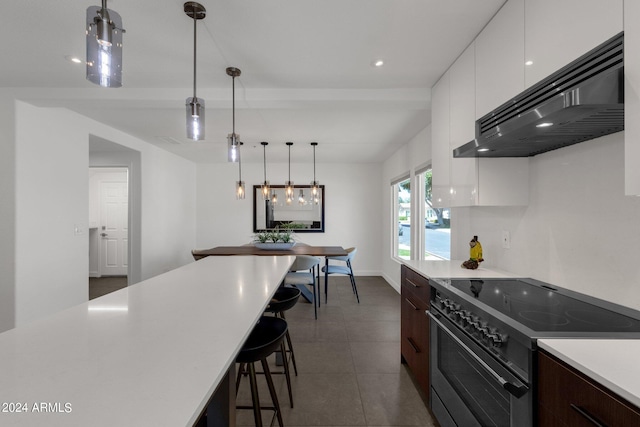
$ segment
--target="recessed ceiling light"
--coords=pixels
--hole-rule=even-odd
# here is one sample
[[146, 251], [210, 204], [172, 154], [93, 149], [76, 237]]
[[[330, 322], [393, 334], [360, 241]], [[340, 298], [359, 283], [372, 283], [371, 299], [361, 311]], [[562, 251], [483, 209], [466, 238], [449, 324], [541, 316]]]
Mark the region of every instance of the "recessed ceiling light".
[[384, 61], [382, 60], [374, 60], [372, 63], [372, 65], [376, 67], [380, 67], [384, 65]]
[[66, 55], [65, 58], [68, 61], [79, 64], [83, 62], [82, 60], [77, 57], [70, 55]]
[[529, 60], [525, 62], [525, 66], [526, 65], [528, 66], [533, 65], [533, 61]]
[[540, 128], [549, 127], [553, 125], [553, 123], [549, 122], [544, 122], [536, 125], [536, 127]]

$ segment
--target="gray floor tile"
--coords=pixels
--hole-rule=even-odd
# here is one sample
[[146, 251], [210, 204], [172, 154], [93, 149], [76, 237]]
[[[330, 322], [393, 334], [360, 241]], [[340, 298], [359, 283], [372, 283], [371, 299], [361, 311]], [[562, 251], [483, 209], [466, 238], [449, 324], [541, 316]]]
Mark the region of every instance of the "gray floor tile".
[[403, 370], [396, 374], [358, 374], [357, 376], [367, 424], [371, 426], [421, 426], [430, 425], [432, 420], [424, 404], [407, 373]]
[[393, 341], [388, 342], [349, 342], [355, 370], [358, 373], [399, 373], [401, 369], [401, 359], [399, 342]]
[[375, 321], [365, 322], [355, 321], [346, 323], [346, 328], [348, 336], [348, 340], [352, 342], [367, 342], [390, 341], [400, 341], [400, 322], [396, 321]]
[[357, 379], [354, 374], [299, 374], [294, 383], [294, 393], [295, 409], [287, 408], [283, 409], [285, 425], [316, 426], [362, 426], [366, 425]]
[[[287, 427], [317, 426], [321, 427], [376, 426], [422, 426], [431, 427], [435, 425], [400, 359], [400, 296], [383, 278], [372, 276], [356, 276], [360, 300], [358, 305], [347, 276], [331, 276], [329, 284], [329, 302], [324, 304], [324, 281], [322, 281], [322, 304], [318, 313], [318, 320], [314, 320], [313, 305], [301, 301], [286, 313], [297, 361], [299, 375], [293, 378], [294, 408], [290, 409], [284, 375], [275, 376], [277, 392], [283, 413], [284, 422]], [[254, 425], [252, 410], [244, 410], [237, 413], [238, 425]], [[242, 385], [238, 401], [251, 404], [248, 381]], [[262, 405], [270, 405], [269, 392], [263, 383], [259, 386]], [[274, 412], [265, 410], [261, 412], [264, 425], [270, 424]]]

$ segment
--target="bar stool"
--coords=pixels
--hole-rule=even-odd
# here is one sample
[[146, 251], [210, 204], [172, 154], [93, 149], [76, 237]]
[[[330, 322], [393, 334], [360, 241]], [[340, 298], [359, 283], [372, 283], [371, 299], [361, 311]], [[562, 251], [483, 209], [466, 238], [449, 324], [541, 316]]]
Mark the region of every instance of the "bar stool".
[[[279, 287], [276, 291], [273, 297], [267, 306], [265, 312], [274, 314], [275, 316], [286, 320], [284, 312], [295, 306], [299, 299], [301, 292], [298, 288], [288, 287]], [[281, 352], [284, 366], [286, 366], [285, 370], [280, 372], [272, 372], [272, 374], [284, 374], [286, 375], [289, 398], [291, 408], [293, 408], [293, 400], [290, 375], [287, 375], [289, 361], [292, 362], [296, 377], [298, 375], [294, 352], [290, 335], [288, 329], [285, 335], [286, 341], [285, 352]]]
[[[287, 330], [287, 324], [285, 320], [277, 317], [262, 316], [253, 329], [236, 358], [236, 362], [240, 364], [236, 382], [236, 396], [245, 364], [248, 365], [250, 383], [253, 406], [237, 406], [238, 409], [253, 409], [256, 427], [262, 427], [261, 409], [274, 410], [280, 427], [283, 427], [282, 415], [269, 367], [267, 357], [272, 354], [279, 348], [283, 349], [284, 345], [283, 343]], [[260, 406], [256, 376], [256, 371], [254, 365], [257, 360], [261, 362], [271, 397], [273, 406], [265, 407]]]

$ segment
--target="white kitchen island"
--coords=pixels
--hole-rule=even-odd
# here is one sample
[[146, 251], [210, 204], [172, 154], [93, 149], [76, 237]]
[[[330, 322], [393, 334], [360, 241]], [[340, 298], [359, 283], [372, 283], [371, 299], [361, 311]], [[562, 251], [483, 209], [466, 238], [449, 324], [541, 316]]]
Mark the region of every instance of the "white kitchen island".
[[219, 385], [228, 383], [225, 378], [243, 343], [294, 260], [293, 256], [239, 256], [235, 257], [209, 257], [61, 312], [49, 317], [0, 334], [0, 425], [5, 426], [190, 426], [195, 423]]

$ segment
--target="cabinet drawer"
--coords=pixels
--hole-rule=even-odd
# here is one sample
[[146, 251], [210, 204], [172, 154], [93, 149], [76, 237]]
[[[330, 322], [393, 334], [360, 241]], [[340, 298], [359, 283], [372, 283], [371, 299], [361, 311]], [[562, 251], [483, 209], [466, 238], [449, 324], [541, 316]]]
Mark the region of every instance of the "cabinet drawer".
[[426, 304], [426, 310], [429, 306], [430, 296], [430, 288], [428, 279], [418, 273], [403, 265], [401, 268], [401, 286], [411, 293], [417, 298]]
[[616, 426], [640, 426], [640, 410], [599, 384], [560, 361], [549, 355], [539, 352], [538, 360], [539, 366], [538, 408], [539, 412], [539, 423], [541, 427], [555, 425], [559, 422], [567, 426], [593, 426], [597, 425]]
[[413, 293], [403, 288], [401, 298], [401, 353], [405, 360], [409, 368], [415, 377], [423, 392], [428, 396], [429, 388], [429, 320], [425, 312], [427, 308], [426, 304], [422, 301], [416, 298]]

